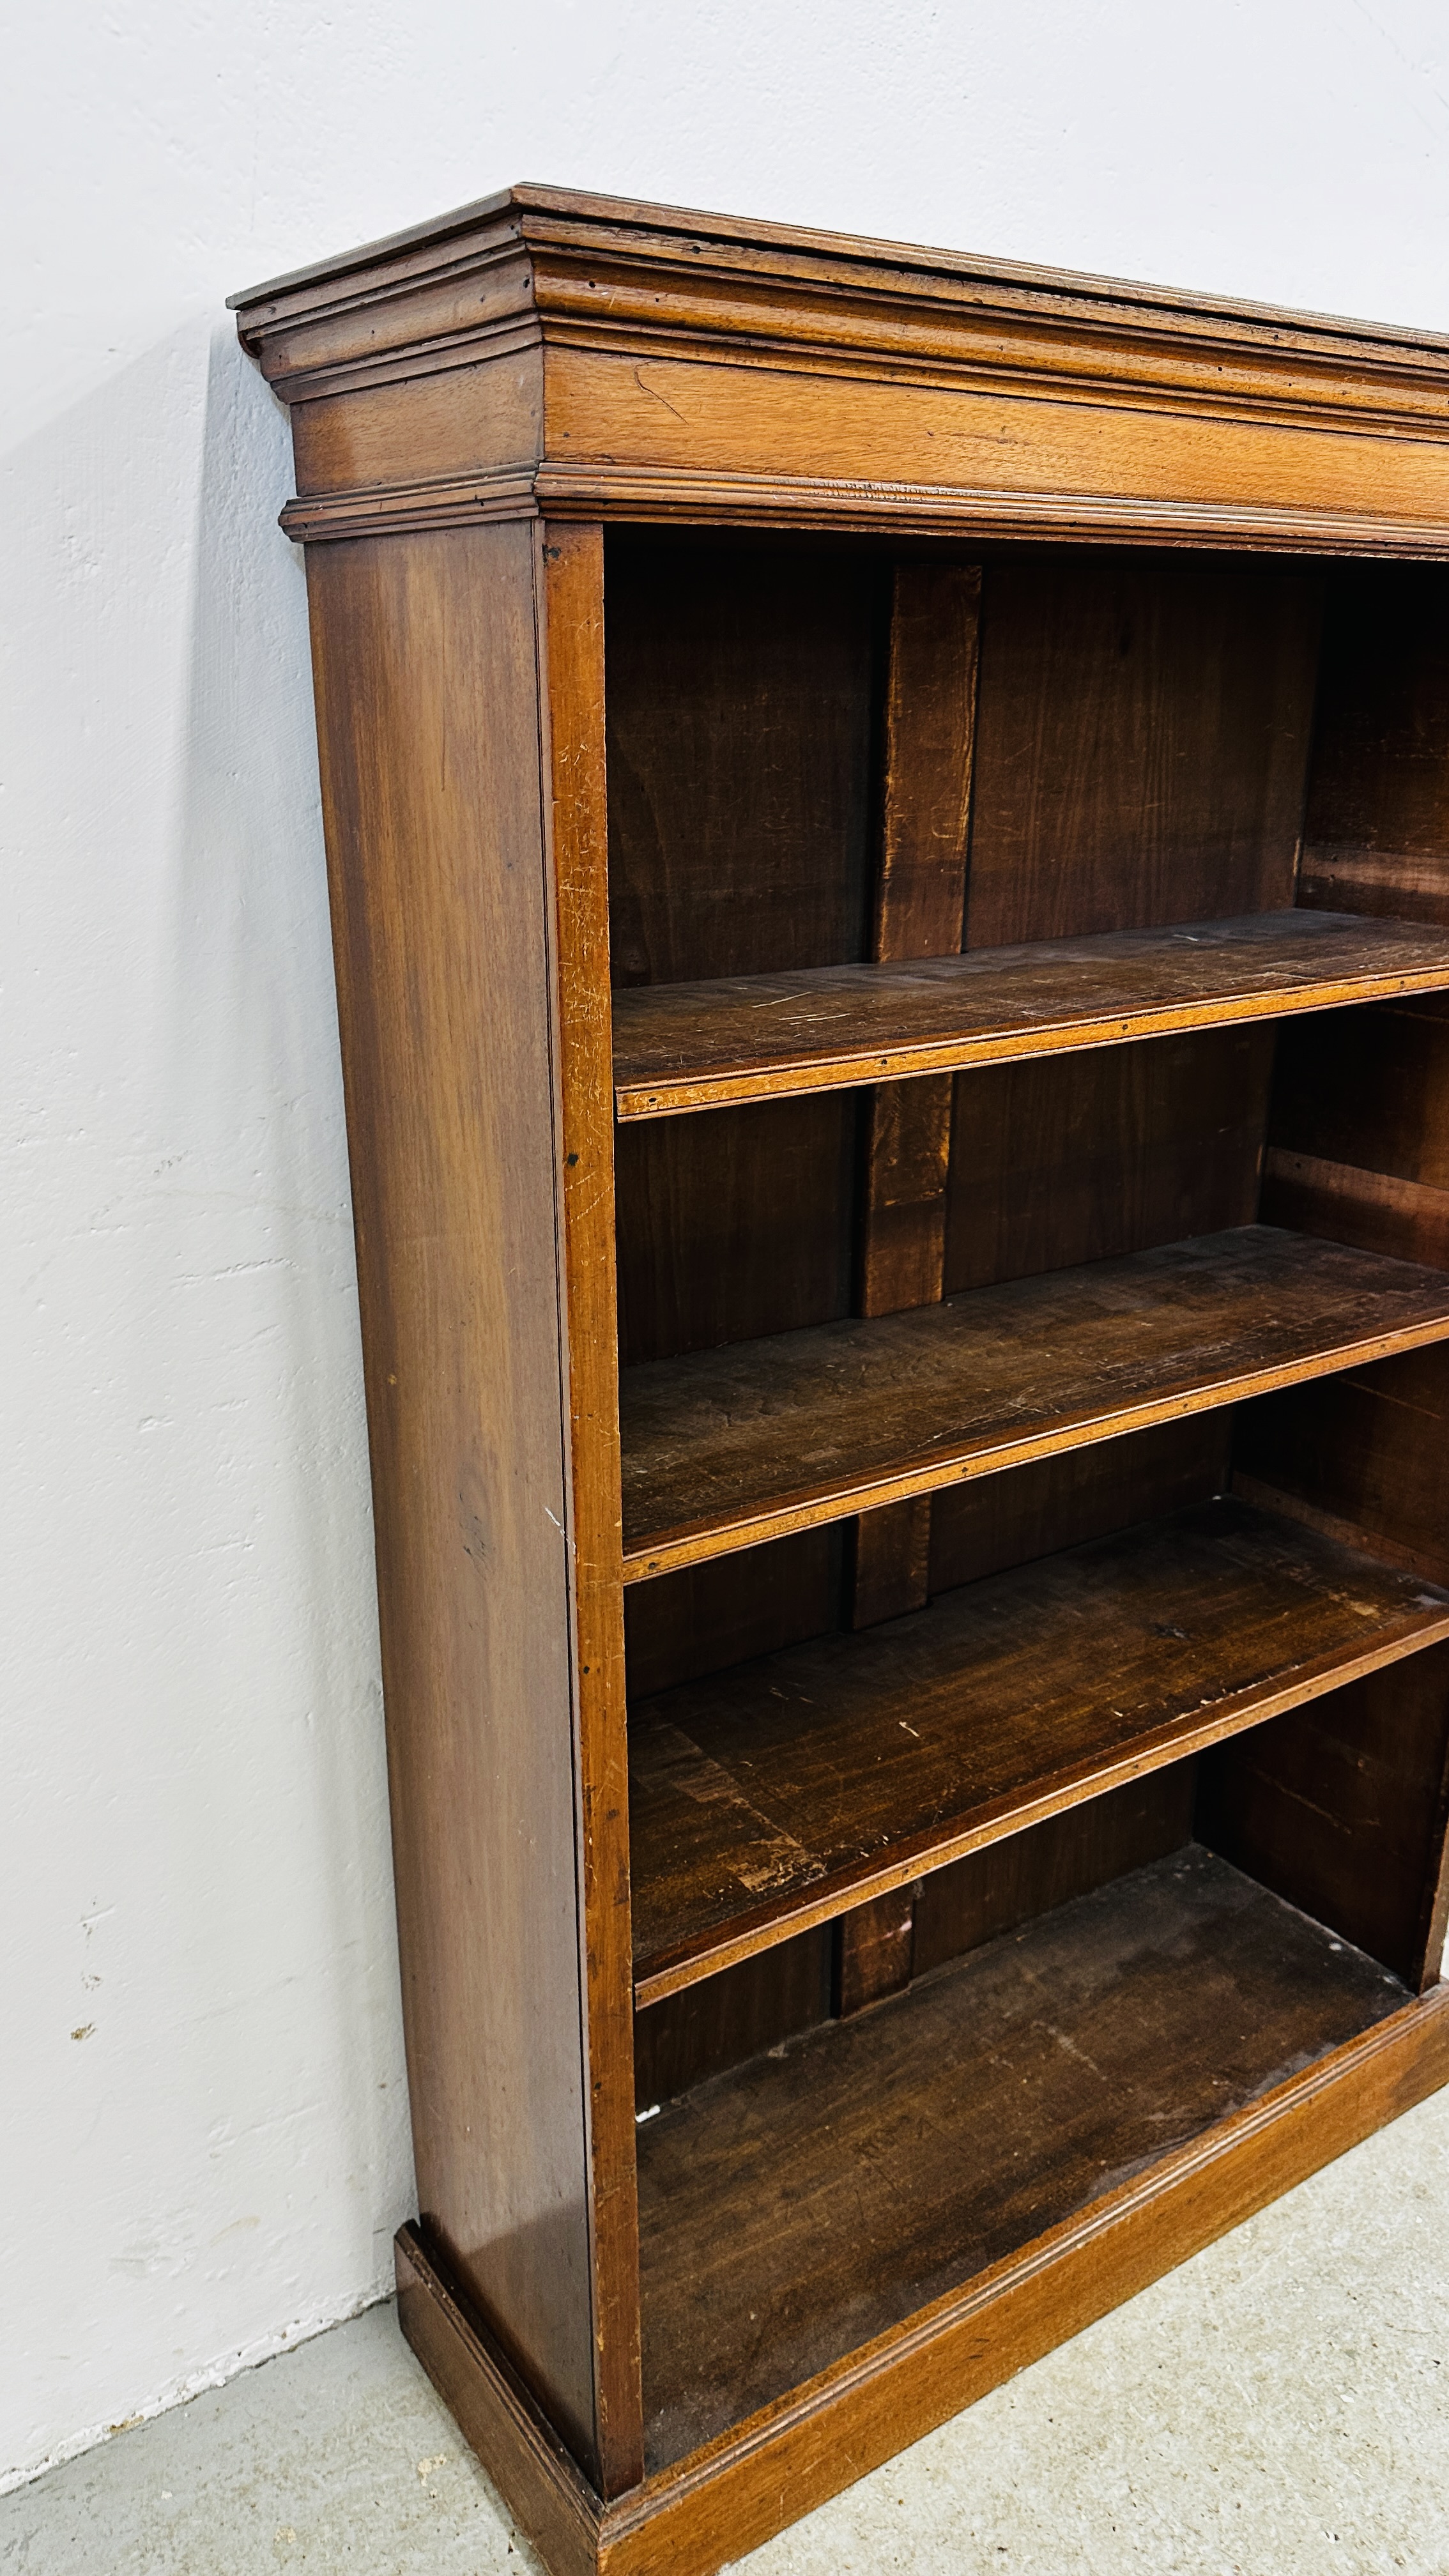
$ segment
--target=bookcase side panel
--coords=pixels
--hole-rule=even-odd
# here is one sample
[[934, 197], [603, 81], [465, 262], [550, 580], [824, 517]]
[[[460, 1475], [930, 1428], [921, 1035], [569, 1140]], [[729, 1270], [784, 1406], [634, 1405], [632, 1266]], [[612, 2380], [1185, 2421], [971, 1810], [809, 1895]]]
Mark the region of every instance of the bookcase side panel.
[[554, 1126], [532, 529], [511, 524], [320, 546], [309, 553], [317, 709], [352, 1170], [372, 1466], [404, 2012], [422, 2224], [451, 2278], [476, 2306], [587, 2468], [596, 2458], [577, 1867]]

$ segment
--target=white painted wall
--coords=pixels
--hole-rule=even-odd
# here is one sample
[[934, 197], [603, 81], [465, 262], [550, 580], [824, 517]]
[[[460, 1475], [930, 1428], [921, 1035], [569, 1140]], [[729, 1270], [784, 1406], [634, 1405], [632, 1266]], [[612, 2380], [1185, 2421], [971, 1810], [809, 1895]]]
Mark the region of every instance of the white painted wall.
[[343, 2314], [378, 2293], [411, 2188], [395, 1978], [355, 1299], [299, 564], [273, 522], [290, 485], [284, 420], [230, 337], [224, 293], [525, 176], [1449, 327], [1449, 20], [1436, 0], [981, 0], [970, 9], [903, 0], [531, 0], [349, 0], [124, 0], [108, 11], [59, 0], [13, 17], [5, 55], [5, 386], [3, 864], [4, 1541], [0, 2225], [0, 2469], [23, 2475]]

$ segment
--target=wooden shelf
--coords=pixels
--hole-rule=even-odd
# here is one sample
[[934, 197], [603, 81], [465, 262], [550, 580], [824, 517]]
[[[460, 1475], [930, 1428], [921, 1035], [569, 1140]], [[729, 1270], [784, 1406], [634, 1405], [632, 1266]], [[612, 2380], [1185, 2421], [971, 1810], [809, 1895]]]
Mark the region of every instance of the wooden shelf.
[[1409, 2003], [1406, 1988], [1380, 1965], [1199, 1846], [1191, 1845], [992, 1942], [868, 2014], [824, 2026], [703, 2086], [638, 2131], [647, 2465], [661, 2467], [1050, 2231]]
[[1279, 1017], [1406, 993], [1449, 988], [1449, 932], [1432, 924], [1294, 909], [1152, 930], [985, 949], [900, 963], [843, 965], [790, 973], [621, 989], [613, 997], [616, 1115], [626, 1121], [947, 1071], [982, 1063], [1101, 1046], [1207, 1026]]
[[936, 1306], [870, 1320], [852, 1319], [639, 1366], [620, 1378], [625, 1582], [1017, 1464], [1449, 1337], [1449, 1274], [1270, 1227], [1252, 1226], [962, 1294]]
[[1449, 1596], [1299, 1525], [1228, 1498], [1091, 1542], [942, 1596], [929, 1608], [860, 1634], [837, 1633], [655, 1696], [630, 1717], [630, 1793], [635, 1999], [642, 2006], [933, 1868], [1449, 1636]]

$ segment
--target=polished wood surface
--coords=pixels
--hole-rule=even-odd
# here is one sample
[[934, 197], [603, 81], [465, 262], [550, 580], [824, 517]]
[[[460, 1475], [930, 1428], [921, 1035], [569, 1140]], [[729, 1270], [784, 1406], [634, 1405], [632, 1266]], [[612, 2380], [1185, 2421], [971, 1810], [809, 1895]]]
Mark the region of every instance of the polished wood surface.
[[1124, 535], [1168, 544], [1445, 554], [1449, 488], [1442, 396], [1449, 358], [1443, 338], [890, 244], [521, 184], [434, 223], [236, 297], [242, 338], [295, 414], [299, 495], [283, 523], [310, 541], [478, 523], [484, 513], [1027, 536]]
[[1353, 1365], [1449, 1335], [1449, 1276], [1273, 1229], [1246, 1227], [1118, 1260], [976, 1291], [909, 1314], [833, 1325], [626, 1371], [621, 1381], [626, 1581], [905, 1496]]
[[1265, 1019], [1449, 986], [1449, 935], [1425, 924], [1282, 908], [1231, 920], [985, 949], [882, 966], [854, 965], [680, 986], [661, 984], [620, 991], [614, 1002], [614, 1084], [620, 1120], [654, 1118], [693, 1108], [918, 1076], [975, 1064], [1115, 1044], [1174, 1031]]
[[321, 551], [308, 568], [366, 1371], [399, 1936], [419, 2203], [426, 2225], [583, 2464], [602, 2476], [590, 2289], [586, 2011], [576, 1883], [570, 1514], [564, 1428], [548, 919], [544, 866], [533, 531], [515, 526]]
[[594, 2576], [600, 2564], [601, 2502], [496, 2339], [415, 2227], [406, 2226], [394, 2238], [398, 2321], [402, 2331], [475, 2452], [491, 2462], [506, 2492], [512, 2514], [542, 2556], [551, 2576]]
[[708, 2085], [639, 2132], [647, 2458], [652, 2469], [679, 2458], [1083, 2209], [1115, 2183], [1389, 2016], [1406, 2002], [1405, 1987], [1384, 1969], [1195, 1844], [1055, 1912], [877, 2008]]
[[937, 1599], [930, 1608], [863, 1634], [836, 1634], [661, 1695], [634, 1711], [630, 1736], [636, 1996], [641, 2003], [861, 1898], [883, 1896], [930, 1868], [1449, 1636], [1449, 1595], [1228, 1498], [1016, 1568]]

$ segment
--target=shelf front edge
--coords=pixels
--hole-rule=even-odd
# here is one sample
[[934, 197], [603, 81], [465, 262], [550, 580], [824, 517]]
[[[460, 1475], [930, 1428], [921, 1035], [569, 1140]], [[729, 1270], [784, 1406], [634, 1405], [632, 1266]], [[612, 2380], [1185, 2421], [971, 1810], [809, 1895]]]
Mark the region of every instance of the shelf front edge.
[[1169, 1036], [1193, 1030], [1260, 1022], [1447, 989], [1449, 978], [1440, 968], [1262, 997], [1241, 996], [1062, 1023], [1052, 1028], [855, 1050], [838, 1056], [803, 1052], [800, 1057], [654, 1081], [626, 1073], [615, 1080], [615, 1114], [622, 1125], [723, 1107], [870, 1086], [883, 1081], [909, 1080], [1001, 1062], [1031, 1060]]

